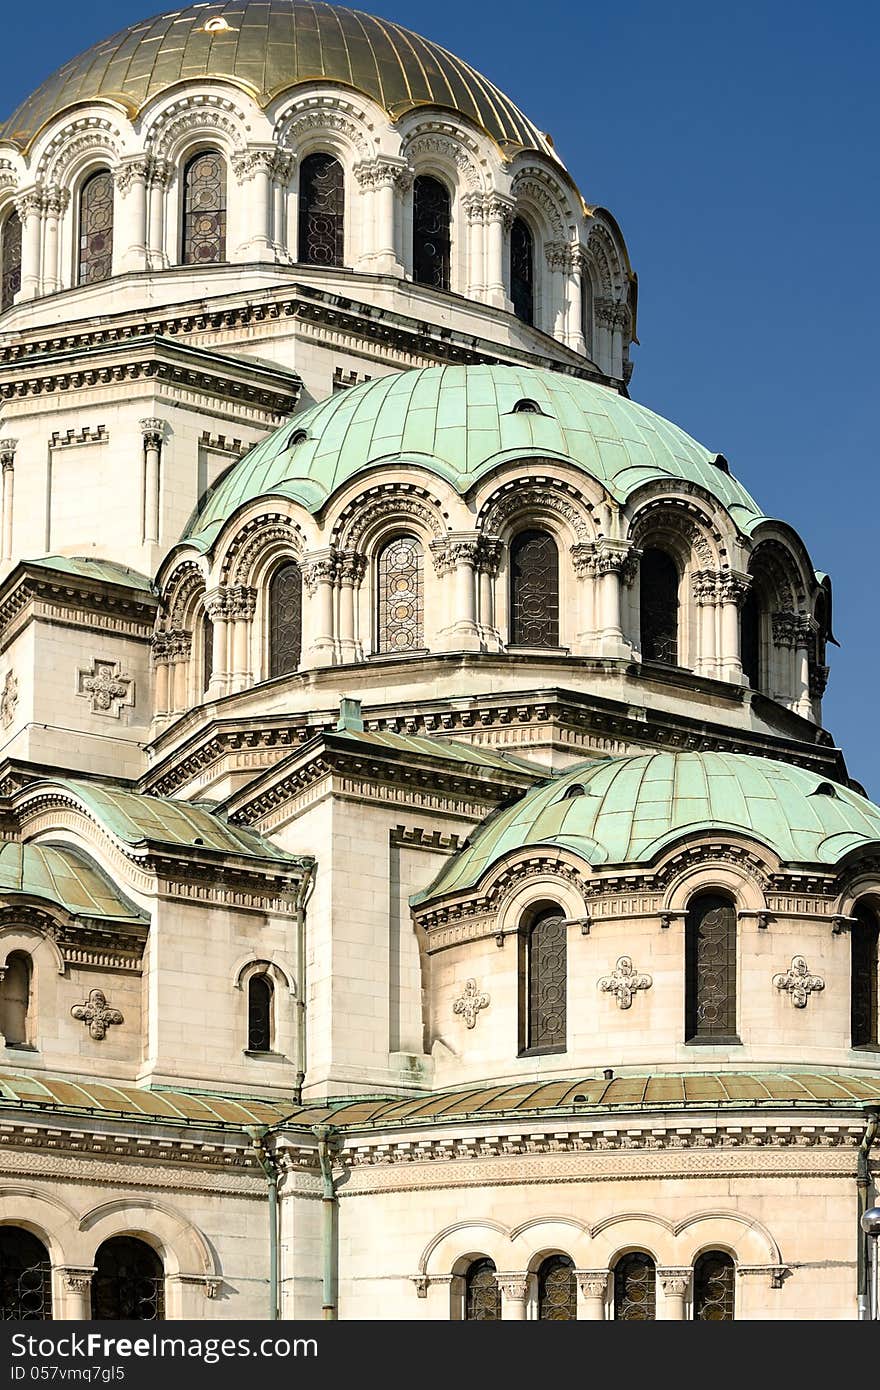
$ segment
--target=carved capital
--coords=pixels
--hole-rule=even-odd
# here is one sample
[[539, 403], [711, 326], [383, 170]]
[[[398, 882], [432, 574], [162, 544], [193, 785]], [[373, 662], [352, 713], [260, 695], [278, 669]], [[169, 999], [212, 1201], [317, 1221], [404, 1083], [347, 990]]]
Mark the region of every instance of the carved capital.
[[23, 190], [14, 201], [16, 210], [23, 224], [31, 216], [41, 216], [44, 209], [44, 191], [42, 186], [33, 186]]
[[251, 621], [255, 615], [257, 599], [257, 590], [249, 585], [236, 585], [227, 587], [227, 594], [226, 605], [228, 617], [234, 620]]
[[731, 603], [741, 608], [750, 590], [752, 581], [750, 576], [729, 570], [719, 572], [717, 579], [717, 594], [721, 603]]
[[695, 601], [699, 605], [711, 605], [715, 603], [718, 591], [718, 574], [712, 570], [697, 570], [692, 573], [692, 587]]
[[274, 146], [251, 146], [233, 155], [232, 160], [232, 166], [233, 172], [239, 184], [251, 182], [260, 171], [268, 176], [272, 176], [275, 170], [276, 158], [276, 150]]
[[566, 272], [570, 270], [572, 265], [572, 253], [568, 243], [555, 241], [545, 244], [545, 255], [548, 266], [552, 271], [561, 271]]
[[814, 626], [810, 618], [805, 615], [786, 610], [774, 612], [771, 617], [773, 640], [776, 645], [791, 647], [808, 646], [814, 632]]
[[219, 586], [206, 592], [203, 599], [204, 610], [213, 623], [225, 621], [230, 617], [230, 590], [225, 586]]
[[366, 556], [355, 551], [344, 551], [339, 558], [338, 572], [340, 581], [344, 584], [349, 584], [357, 587], [362, 581], [366, 572], [367, 564]]
[[146, 448], [160, 449], [164, 438], [165, 424], [160, 418], [149, 417], [140, 420], [139, 424]]
[[141, 182], [145, 187], [150, 173], [151, 161], [148, 156], [137, 156], [123, 161], [116, 167], [114, 174], [114, 181], [121, 195], [124, 199], [134, 183]]
[[153, 657], [155, 664], [168, 664], [189, 659], [191, 648], [192, 633], [188, 630], [171, 628], [155, 632], [152, 639], [152, 645]]
[[70, 202], [70, 194], [69, 190], [58, 185], [48, 185], [43, 191], [43, 204], [45, 211], [55, 217], [63, 214]]
[[830, 667], [811, 660], [809, 667], [809, 694], [812, 699], [821, 700], [825, 693], [830, 673]]
[[484, 207], [486, 220], [490, 222], [500, 222], [504, 230], [509, 230], [512, 225], [516, 211], [516, 204], [514, 200], [498, 194], [490, 194], [485, 198]]
[[354, 166], [355, 176], [361, 188], [368, 189], [372, 188], [400, 186], [412, 177], [409, 167], [404, 161], [385, 156], [380, 156], [370, 160], [363, 160]]
[[503, 550], [503, 545], [499, 538], [492, 536], [483, 536], [479, 539], [475, 568], [478, 572], [487, 574], [494, 578], [497, 574]]
[[665, 1296], [670, 1296], [682, 1298], [687, 1294], [690, 1285], [691, 1273], [690, 1268], [657, 1268], [657, 1278]]
[[320, 584], [332, 584], [337, 577], [339, 565], [339, 556], [335, 550], [328, 549], [324, 551], [314, 552], [304, 557], [302, 567], [303, 583], [310, 597], [314, 596]]
[[609, 1271], [605, 1269], [597, 1269], [593, 1270], [575, 1270], [575, 1276], [581, 1293], [584, 1298], [592, 1300], [604, 1300], [607, 1291]]
[[578, 578], [595, 578], [597, 571], [596, 548], [594, 542], [577, 542], [570, 547], [570, 555], [573, 569]]
[[528, 1275], [524, 1272], [496, 1272], [495, 1276], [496, 1282], [505, 1300], [516, 1302], [524, 1302], [528, 1293]]
[[596, 543], [595, 552], [596, 574], [601, 575], [612, 573], [620, 574], [622, 583], [629, 585], [637, 572], [637, 567], [641, 552], [626, 541], [618, 541], [605, 538]]
[[65, 1289], [71, 1292], [82, 1295], [89, 1292], [93, 1276], [96, 1272], [96, 1267], [86, 1267], [60, 1266], [58, 1271]]
[[9, 437], [0, 440], [0, 467], [5, 471], [14, 467], [15, 455], [18, 444], [18, 439]]

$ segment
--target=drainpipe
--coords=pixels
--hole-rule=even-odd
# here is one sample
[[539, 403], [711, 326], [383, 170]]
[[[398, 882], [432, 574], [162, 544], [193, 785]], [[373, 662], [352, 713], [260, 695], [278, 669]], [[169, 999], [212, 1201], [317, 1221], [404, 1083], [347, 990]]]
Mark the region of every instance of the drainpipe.
[[296, 1010], [296, 1034], [298, 1067], [294, 1084], [294, 1098], [297, 1104], [302, 1104], [302, 1093], [306, 1072], [306, 935], [305, 931], [306, 917], [306, 906], [314, 886], [314, 865], [305, 868], [304, 877], [298, 889], [295, 905], [296, 917], [296, 965], [297, 993], [295, 1002]]
[[277, 1189], [278, 1177], [274, 1156], [266, 1147], [264, 1141], [270, 1127], [266, 1126], [250, 1126], [245, 1129], [251, 1138], [257, 1159], [267, 1179], [269, 1204], [268, 1218], [269, 1222], [269, 1320], [279, 1320], [278, 1298], [279, 1276], [278, 1205], [278, 1193]]
[[869, 1206], [870, 1177], [869, 1166], [870, 1151], [880, 1128], [880, 1111], [876, 1108], [865, 1108], [866, 1128], [857, 1153], [858, 1241], [857, 1287], [858, 1291], [858, 1320], [869, 1320], [871, 1315], [868, 1287], [869, 1242], [871, 1238], [861, 1227], [861, 1218]]
[[333, 1126], [321, 1126], [312, 1127], [318, 1143], [318, 1155], [323, 1185], [322, 1196], [322, 1290], [323, 1316], [325, 1320], [337, 1320], [338, 1250], [338, 1203], [332, 1171], [333, 1142], [336, 1132]]

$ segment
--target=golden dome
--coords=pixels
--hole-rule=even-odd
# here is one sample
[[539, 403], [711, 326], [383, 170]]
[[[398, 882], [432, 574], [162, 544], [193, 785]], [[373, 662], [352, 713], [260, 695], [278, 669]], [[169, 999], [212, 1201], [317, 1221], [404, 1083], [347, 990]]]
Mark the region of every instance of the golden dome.
[[61, 67], [32, 94], [0, 128], [0, 138], [25, 148], [48, 120], [76, 104], [102, 99], [119, 104], [133, 118], [149, 100], [179, 82], [213, 78], [230, 80], [247, 91], [263, 106], [291, 87], [317, 80], [341, 84], [371, 97], [394, 118], [422, 105], [456, 111], [483, 129], [509, 155], [521, 148], [539, 149], [556, 158], [547, 140], [503, 93], [471, 67], [441, 47], [389, 21], [355, 10], [312, 0], [233, 0], [229, 3], [199, 3], [142, 21], [99, 43]]

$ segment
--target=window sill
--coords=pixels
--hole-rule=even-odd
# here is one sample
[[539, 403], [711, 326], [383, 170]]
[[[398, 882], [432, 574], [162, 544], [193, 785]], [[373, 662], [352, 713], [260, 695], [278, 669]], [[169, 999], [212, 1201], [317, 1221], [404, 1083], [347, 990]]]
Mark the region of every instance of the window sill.
[[521, 1049], [518, 1053], [518, 1057], [534, 1057], [564, 1054], [567, 1050], [566, 1045], [554, 1045], [554, 1046], [527, 1048]]
[[873, 1054], [873, 1055], [880, 1054], [880, 1043], [866, 1043], [862, 1044], [851, 1044], [851, 1050], [855, 1052]]
[[9, 1043], [4, 1041], [3, 1045], [5, 1049], [9, 1051], [34, 1053], [35, 1054], [39, 1052], [39, 1048], [35, 1045], [23, 1043]]
[[507, 653], [519, 655], [532, 655], [542, 657], [564, 657], [570, 655], [570, 647], [542, 647], [530, 645], [507, 644], [505, 648]]
[[286, 1060], [285, 1056], [272, 1050], [261, 1051], [263, 1050], [242, 1049], [242, 1055], [248, 1059], [275, 1062], [281, 1062]]
[[685, 1046], [694, 1047], [720, 1047], [743, 1046], [742, 1040], [738, 1036], [733, 1035], [726, 1037], [700, 1038], [691, 1038], [685, 1039]]

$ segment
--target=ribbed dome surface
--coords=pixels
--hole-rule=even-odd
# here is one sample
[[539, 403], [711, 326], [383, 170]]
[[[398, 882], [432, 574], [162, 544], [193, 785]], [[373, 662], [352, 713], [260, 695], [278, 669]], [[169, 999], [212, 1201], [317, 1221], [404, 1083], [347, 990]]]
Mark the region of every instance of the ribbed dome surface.
[[[74, 104], [104, 98], [118, 103], [133, 117], [150, 100], [180, 81], [219, 78], [241, 85], [263, 106], [289, 88], [316, 80], [339, 83], [371, 97], [395, 119], [418, 106], [434, 106], [458, 112], [487, 132], [507, 153], [519, 148], [536, 148], [556, 158], [546, 139], [505, 95], [471, 67], [441, 47], [389, 21], [354, 10], [311, 0], [233, 0], [229, 3], [199, 3], [146, 19], [117, 33], [68, 62], [44, 82], [0, 128], [0, 138], [26, 146], [48, 120]], [[209, 22], [221, 21], [224, 27], [206, 31]]]
[[746, 754], [658, 752], [605, 760], [576, 767], [530, 792], [512, 807], [493, 817], [474, 834], [471, 844], [451, 860], [428, 890], [412, 899], [414, 904], [473, 887], [488, 867], [515, 850], [542, 844], [569, 849], [595, 867], [649, 862], [666, 846], [686, 834], [721, 831], [744, 834], [769, 847], [786, 864], [833, 865], [854, 848], [880, 840], [880, 809], [862, 796], [797, 766]]

